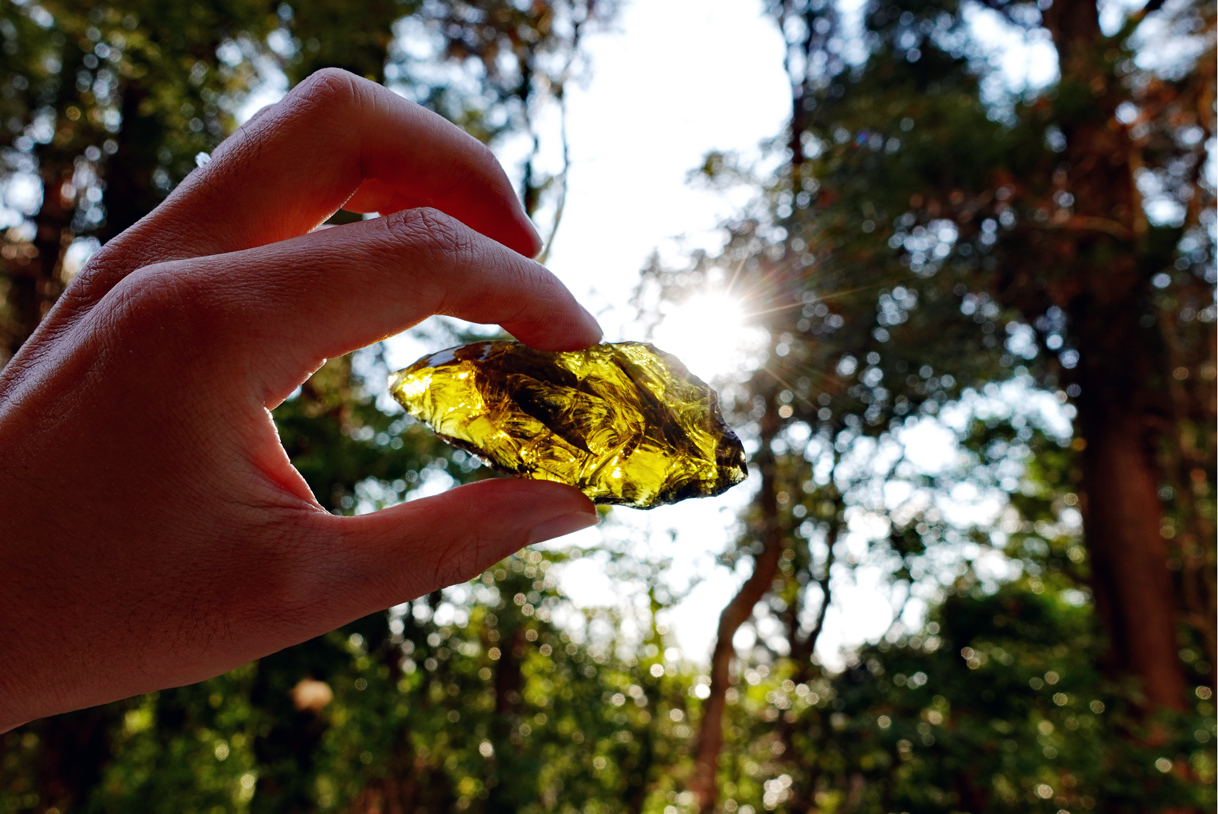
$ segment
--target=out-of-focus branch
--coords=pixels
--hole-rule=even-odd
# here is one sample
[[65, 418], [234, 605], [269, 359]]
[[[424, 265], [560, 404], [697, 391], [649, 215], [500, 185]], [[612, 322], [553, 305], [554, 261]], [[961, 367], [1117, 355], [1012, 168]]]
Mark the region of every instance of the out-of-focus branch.
[[822, 602], [817, 612], [816, 620], [806, 636], [801, 638], [801, 650], [810, 659], [815, 650], [819, 638], [823, 631], [828, 608], [832, 602], [831, 573], [836, 560], [835, 551], [836, 545], [843, 523], [840, 517], [840, 505], [842, 501], [840, 495], [835, 504], [837, 516], [833, 520], [826, 538], [827, 553], [823, 572], [816, 582], [822, 593]]
[[558, 199], [553, 219], [549, 233], [545, 240], [544, 248], [538, 258], [538, 262], [544, 265], [547, 261], [549, 256], [564, 213], [568, 187], [568, 177], [571, 164], [569, 141], [567, 127], [567, 108], [563, 86], [559, 86], [556, 95], [559, 108], [560, 126], [560, 135], [562, 150], [562, 168], [555, 178], [559, 185]]
[[573, 23], [571, 40], [566, 61], [557, 82], [553, 83], [554, 93], [558, 108], [560, 124], [560, 138], [562, 150], [562, 167], [559, 174], [550, 180], [559, 184], [559, 190], [554, 217], [542, 251], [538, 258], [538, 262], [546, 264], [564, 213], [567, 195], [569, 174], [571, 164], [569, 140], [567, 126], [567, 108], [565, 89], [575, 62], [582, 36], [582, 21], [576, 19]]

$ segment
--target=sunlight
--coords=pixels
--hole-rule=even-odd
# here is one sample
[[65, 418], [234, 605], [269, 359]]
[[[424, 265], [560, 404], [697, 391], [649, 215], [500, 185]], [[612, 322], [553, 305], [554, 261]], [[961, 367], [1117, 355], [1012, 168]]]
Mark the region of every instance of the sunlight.
[[760, 345], [763, 329], [749, 323], [741, 300], [724, 290], [696, 295], [674, 306], [653, 331], [654, 344], [666, 352], [676, 355], [692, 373], [709, 382], [729, 376], [748, 366], [749, 359]]

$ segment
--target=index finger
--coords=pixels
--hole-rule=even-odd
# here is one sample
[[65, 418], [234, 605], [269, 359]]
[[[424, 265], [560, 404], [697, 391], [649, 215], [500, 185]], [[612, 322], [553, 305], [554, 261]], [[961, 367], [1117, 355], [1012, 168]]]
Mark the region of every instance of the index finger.
[[487, 147], [441, 117], [376, 84], [335, 68], [315, 73], [222, 144], [206, 166], [188, 176], [160, 207], [111, 244], [122, 251], [101, 253], [96, 274], [113, 278], [91, 280], [90, 293], [98, 297], [132, 269], [152, 263], [248, 249], [304, 234], [317, 227], [347, 202], [357, 211], [391, 211], [424, 206], [436, 208], [519, 253], [532, 257], [541, 243], [502, 168]]

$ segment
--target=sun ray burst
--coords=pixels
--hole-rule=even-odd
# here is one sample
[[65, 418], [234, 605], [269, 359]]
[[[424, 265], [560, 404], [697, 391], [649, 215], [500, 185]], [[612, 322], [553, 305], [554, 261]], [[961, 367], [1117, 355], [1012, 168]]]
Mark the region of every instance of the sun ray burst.
[[729, 285], [724, 288], [698, 292], [675, 304], [664, 314], [652, 333], [656, 345], [680, 358], [691, 372], [708, 381], [721, 380], [750, 369], [765, 342], [766, 332], [751, 320], [752, 314], [747, 307], [747, 299]]

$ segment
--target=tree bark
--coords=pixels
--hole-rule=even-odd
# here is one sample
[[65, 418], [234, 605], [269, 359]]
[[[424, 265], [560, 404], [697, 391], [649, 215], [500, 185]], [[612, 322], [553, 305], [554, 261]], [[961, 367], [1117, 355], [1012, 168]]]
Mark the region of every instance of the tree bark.
[[5, 261], [10, 284], [7, 300], [13, 315], [10, 329], [4, 332], [5, 347], [0, 347], [0, 364], [11, 358], [34, 331], [56, 300], [62, 288], [59, 274], [65, 249], [72, 239], [70, 228], [75, 205], [74, 200], [66, 200], [60, 192], [71, 181], [73, 173], [72, 161], [53, 145], [47, 145], [39, 154], [40, 178], [43, 188], [43, 203], [34, 219], [35, 233], [32, 243], [14, 245], [14, 257]]
[[[761, 476], [761, 487], [753, 503], [759, 513], [761, 552], [756, 559], [753, 573], [721, 614], [712, 656], [710, 693], [704, 706], [697, 739], [694, 776], [690, 787], [702, 812], [714, 811], [718, 789], [716, 778], [723, 741], [722, 721], [726, 706], [726, 694], [731, 685], [730, 667], [735, 654], [733, 639], [740, 627], [751, 615], [756, 604], [771, 588], [778, 573], [784, 542], [777, 501], [778, 487], [777, 459], [771, 447], [783, 425], [777, 413], [777, 387], [772, 382], [760, 389], [765, 412], [759, 422], [759, 449], [753, 461]], [[816, 45], [815, 22], [819, 14], [832, 14], [831, 9], [818, 11], [810, 6], [801, 12], [805, 24], [803, 36], [795, 42], [788, 42], [784, 65], [791, 83], [792, 109], [788, 143], [791, 151], [789, 174], [792, 193], [799, 187], [805, 158], [802, 139], [809, 118], [809, 108], [804, 101], [810, 97], [813, 75], [809, 70], [810, 56]], [[796, 253], [788, 247], [787, 260], [774, 272], [770, 297], [776, 304], [786, 292], [784, 281], [790, 260]], [[786, 29], [783, 21], [797, 11], [785, 1], [778, 10], [780, 30]], [[802, 53], [801, 70], [791, 58], [793, 50]], [[771, 375], [763, 369], [757, 376]], [[827, 588], [823, 600], [830, 601]]]
[[1155, 460], [1152, 424], [1161, 424], [1168, 411], [1165, 387], [1167, 358], [1155, 333], [1138, 323], [1150, 299], [1149, 272], [1139, 260], [1139, 239], [1148, 228], [1133, 175], [1135, 145], [1121, 128], [1114, 127], [1116, 107], [1125, 96], [1106, 65], [1096, 3], [1083, 0], [1058, 0], [1044, 14], [1059, 57], [1061, 72], [1059, 123], [1067, 144], [1063, 159], [1077, 217], [1120, 224], [1122, 237], [1089, 230], [1053, 241], [1059, 264], [1068, 271], [1057, 294], [1067, 314], [1070, 334], [1080, 358], [1075, 377], [1082, 390], [1075, 400], [1079, 411], [1078, 433], [1086, 447], [1082, 457], [1084, 536], [1090, 555], [1097, 610], [1109, 638], [1111, 673], [1137, 677], [1148, 710], [1184, 707], [1184, 678], [1177, 652], [1178, 601], [1172, 588], [1167, 549], [1160, 531], [1164, 511], [1157, 492], [1161, 478]]
[[1085, 538], [1091, 555], [1092, 583], [1097, 609], [1109, 637], [1111, 672], [1139, 677], [1148, 708], [1184, 709], [1184, 683], [1177, 653], [1176, 609], [1167, 562], [1167, 548], [1160, 531], [1161, 509], [1145, 423], [1137, 411], [1100, 387], [1085, 385], [1079, 400], [1081, 435], [1086, 445], [1082, 458], [1083, 483], [1085, 487], [1084, 524]]
[[760, 514], [762, 552], [756, 558], [753, 572], [732, 600], [721, 613], [712, 657], [710, 693], [704, 706], [697, 742], [694, 775], [690, 787], [702, 812], [713, 812], [717, 799], [717, 770], [723, 743], [722, 719], [726, 708], [726, 694], [732, 683], [730, 668], [735, 653], [733, 639], [740, 627], [752, 614], [754, 606], [771, 587], [777, 572], [783, 545], [782, 533], [778, 520], [776, 459], [771, 447], [780, 427], [772, 386], [764, 395], [765, 413], [760, 422], [760, 448], [753, 461], [761, 475], [761, 485], [756, 501]]
[[106, 186], [104, 196], [106, 219], [96, 235], [103, 244], [133, 225], [158, 205], [163, 197], [152, 181], [157, 165], [157, 152], [164, 139], [163, 127], [156, 116], [140, 113], [149, 92], [140, 81], [129, 79], [122, 85], [120, 107], [122, 118], [122, 127], [116, 135], [117, 149], [103, 166]]
[[74, 811], [86, 805], [101, 784], [106, 766], [113, 757], [113, 741], [115, 730], [120, 727], [125, 709], [118, 703], [76, 711], [28, 723], [21, 731], [35, 734], [39, 740], [39, 749], [34, 771], [34, 780], [42, 810], [57, 808], [62, 812]]

